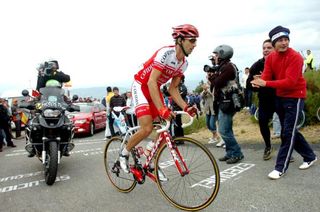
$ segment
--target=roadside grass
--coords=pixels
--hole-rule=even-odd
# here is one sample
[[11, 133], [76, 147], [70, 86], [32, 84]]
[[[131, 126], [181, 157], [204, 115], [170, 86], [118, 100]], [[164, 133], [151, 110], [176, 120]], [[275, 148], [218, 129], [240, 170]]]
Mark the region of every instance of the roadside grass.
[[[184, 131], [185, 135], [190, 135], [190, 134], [199, 132], [201, 129], [205, 129], [206, 128], [206, 124], [205, 115], [201, 115], [203, 116], [199, 116], [197, 120], [197, 118], [194, 118], [194, 120], [191, 126], [184, 128]], [[187, 122], [186, 118], [184, 117], [183, 119], [183, 123]]]

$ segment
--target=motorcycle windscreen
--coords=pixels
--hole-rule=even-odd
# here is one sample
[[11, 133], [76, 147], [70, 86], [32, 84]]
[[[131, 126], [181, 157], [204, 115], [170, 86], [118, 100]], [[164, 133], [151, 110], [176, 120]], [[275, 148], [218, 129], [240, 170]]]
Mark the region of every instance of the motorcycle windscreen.
[[57, 102], [64, 102], [64, 93], [65, 93], [64, 89], [59, 88], [55, 87], [45, 87], [40, 89], [41, 97], [40, 101]]

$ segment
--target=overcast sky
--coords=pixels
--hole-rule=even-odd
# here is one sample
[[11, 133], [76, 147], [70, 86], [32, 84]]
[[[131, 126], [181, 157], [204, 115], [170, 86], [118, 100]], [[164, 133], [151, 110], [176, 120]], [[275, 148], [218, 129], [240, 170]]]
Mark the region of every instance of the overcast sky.
[[299, 51], [311, 49], [316, 59], [317, 68], [320, 63], [320, 0], [303, 1], [299, 0], [244, 0], [240, 1], [234, 0], [212, 1], [168, 0], [155, 1], [151, 0], [126, 0], [118, 1], [96, 0], [9, 0], [0, 2], [0, 18], [1, 22], [0, 45], [0, 94], [6, 89], [35, 87], [37, 73], [35, 69], [38, 63], [50, 59], [57, 59], [60, 64], [60, 70], [71, 75], [73, 88], [99, 86], [121, 86], [130, 87], [134, 74], [138, 71], [138, 67], [144, 62], [159, 48], [173, 43], [171, 35], [173, 26], [188, 23], [195, 25], [200, 33], [196, 48], [189, 57], [189, 67], [186, 73], [186, 80], [201, 80], [206, 78], [202, 70], [204, 64], [209, 64], [208, 57], [216, 46], [222, 44], [231, 45], [234, 49], [233, 62], [242, 70], [254, 62], [262, 56], [261, 49], [262, 41], [268, 38], [268, 32], [277, 25], [282, 25], [291, 29], [290, 40], [290, 46]]

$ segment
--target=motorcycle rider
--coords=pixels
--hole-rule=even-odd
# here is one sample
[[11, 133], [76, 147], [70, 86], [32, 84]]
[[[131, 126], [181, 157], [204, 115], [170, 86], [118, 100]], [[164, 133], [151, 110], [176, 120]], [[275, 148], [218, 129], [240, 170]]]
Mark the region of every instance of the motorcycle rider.
[[[37, 67], [38, 73], [37, 86], [35, 90], [40, 91], [41, 88], [46, 87], [47, 82], [51, 80], [55, 80], [59, 82], [60, 84], [59, 88], [60, 87], [62, 87], [62, 83], [69, 82], [70, 80], [70, 76], [66, 74], [65, 74], [61, 71], [59, 71], [59, 64], [57, 60], [50, 60], [43, 63], [42, 63]], [[32, 157], [35, 156], [35, 148], [31, 149], [34, 151], [30, 152], [29, 151], [28, 157]], [[62, 154], [65, 156], [70, 156], [69, 152], [67, 151], [66, 151]], [[71, 101], [65, 98], [66, 103], [71, 103]], [[71, 121], [67, 118], [66, 118], [65, 122], [69, 122]], [[37, 121], [34, 118], [33, 121]]]

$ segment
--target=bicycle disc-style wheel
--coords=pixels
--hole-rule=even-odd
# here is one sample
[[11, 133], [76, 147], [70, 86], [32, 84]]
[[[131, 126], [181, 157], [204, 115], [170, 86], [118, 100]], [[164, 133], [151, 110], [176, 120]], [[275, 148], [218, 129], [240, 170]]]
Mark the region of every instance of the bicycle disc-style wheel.
[[[220, 185], [220, 175], [217, 163], [210, 151], [201, 143], [193, 139], [184, 137], [174, 139], [174, 142], [178, 143], [182, 143], [181, 145], [174, 147], [174, 155], [177, 157], [177, 161], [185, 171], [182, 161], [185, 161], [189, 173], [182, 176], [178, 170], [169, 149], [168, 149], [167, 145], [162, 145], [158, 151], [155, 163], [155, 172], [157, 179], [158, 188], [163, 196], [172, 204], [176, 207], [183, 210], [192, 211], [200, 210], [210, 205], [214, 200], [218, 193]], [[163, 175], [165, 175], [166, 179], [162, 181], [159, 180], [159, 173], [158, 168], [159, 166]]]
[[297, 129], [300, 129], [302, 126], [303, 128], [303, 126], [305, 122], [305, 112], [302, 110], [299, 114], [297, 124]]
[[[104, 163], [106, 172], [109, 179], [112, 184], [112, 185], [116, 187], [118, 191], [125, 193], [132, 191], [135, 187], [137, 183], [133, 177], [134, 176], [130, 173], [126, 173], [121, 169], [119, 160], [119, 156], [122, 140], [120, 137], [114, 137], [106, 144], [104, 152]], [[131, 156], [130, 158], [129, 156], [129, 164], [133, 164], [134, 163]]]

